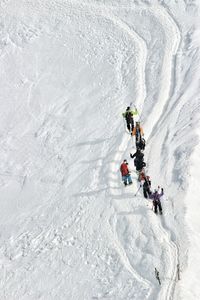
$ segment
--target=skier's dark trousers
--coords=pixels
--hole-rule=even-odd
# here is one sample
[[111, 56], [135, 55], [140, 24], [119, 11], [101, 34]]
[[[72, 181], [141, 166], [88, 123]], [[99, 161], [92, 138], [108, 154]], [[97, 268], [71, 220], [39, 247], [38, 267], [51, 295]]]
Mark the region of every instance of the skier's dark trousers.
[[158, 209], [159, 207], [159, 212], [162, 213], [162, 208], [160, 200], [153, 200], [154, 210], [154, 211], [157, 215]]
[[146, 178], [145, 176], [143, 187], [143, 194], [146, 199], [150, 197], [151, 193], [151, 182], [149, 178], [149, 176], [147, 176]]
[[126, 119], [127, 125], [127, 127], [128, 131], [132, 131], [134, 127], [134, 122], [133, 118], [132, 118], [128, 115]]

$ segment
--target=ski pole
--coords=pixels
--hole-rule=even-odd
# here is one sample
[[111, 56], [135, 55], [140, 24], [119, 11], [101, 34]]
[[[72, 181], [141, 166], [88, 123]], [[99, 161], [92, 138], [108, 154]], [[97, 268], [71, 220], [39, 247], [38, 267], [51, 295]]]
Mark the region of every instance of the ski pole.
[[134, 196], [136, 196], [138, 193], [141, 187], [141, 185], [140, 185], [137, 191]]

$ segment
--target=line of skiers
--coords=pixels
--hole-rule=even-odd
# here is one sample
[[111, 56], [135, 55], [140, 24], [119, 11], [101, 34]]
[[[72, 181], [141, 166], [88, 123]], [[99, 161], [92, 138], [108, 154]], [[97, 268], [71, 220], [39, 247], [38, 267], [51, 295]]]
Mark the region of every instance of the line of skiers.
[[[159, 208], [160, 215], [162, 212], [161, 198], [164, 194], [163, 188], [159, 187], [152, 192], [151, 187], [151, 182], [150, 177], [145, 174], [145, 170], [146, 164], [144, 161], [144, 154], [143, 152], [145, 148], [145, 142], [143, 129], [140, 125], [140, 122], [136, 122], [136, 126], [134, 126], [134, 120], [133, 116], [138, 114], [136, 107], [134, 112], [131, 110], [130, 105], [123, 114], [122, 114], [126, 121], [128, 131], [131, 132], [131, 136], [135, 136], [136, 150], [135, 154], [130, 153], [130, 157], [134, 160], [134, 164], [138, 175], [138, 179], [140, 182], [140, 187], [143, 186], [143, 194], [146, 199], [148, 198], [153, 200], [153, 204], [154, 212], [157, 214]], [[120, 168], [121, 173], [123, 182], [125, 186], [132, 183], [131, 173], [128, 167], [128, 163], [126, 158], [121, 165]]]

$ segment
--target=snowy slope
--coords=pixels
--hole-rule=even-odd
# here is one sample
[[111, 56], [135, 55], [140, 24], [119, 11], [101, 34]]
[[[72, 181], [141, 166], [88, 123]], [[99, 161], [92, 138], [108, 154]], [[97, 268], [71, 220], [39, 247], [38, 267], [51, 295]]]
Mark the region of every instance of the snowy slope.
[[[166, 299], [200, 299], [200, 291], [198, 280], [200, 262], [199, 247], [200, 238], [199, 233], [200, 224], [198, 210], [199, 180], [198, 163], [200, 155], [199, 141], [200, 87], [199, 81], [200, 61], [200, 22], [198, 1], [183, 0], [137, 0], [78, 1], [56, 0], [0, 0], [0, 188], [1, 192], [0, 203], [0, 299], [16, 300], [34, 299], [72, 299], [76, 300], [103, 299], [121, 300]], [[119, 169], [121, 161], [134, 151], [134, 142], [124, 130], [122, 113], [132, 100], [139, 110], [147, 142], [145, 153], [148, 174], [152, 177], [153, 188], [162, 185], [165, 191], [163, 206], [164, 213], [162, 217], [153, 214], [151, 202], [144, 199], [141, 192], [134, 196], [138, 188], [137, 176], [134, 171], [133, 161], [129, 162], [135, 184], [125, 189], [122, 184]], [[159, 270], [161, 281], [160, 287], [154, 273], [155, 267]], [[181, 281], [178, 281], [177, 265], [179, 265]]]

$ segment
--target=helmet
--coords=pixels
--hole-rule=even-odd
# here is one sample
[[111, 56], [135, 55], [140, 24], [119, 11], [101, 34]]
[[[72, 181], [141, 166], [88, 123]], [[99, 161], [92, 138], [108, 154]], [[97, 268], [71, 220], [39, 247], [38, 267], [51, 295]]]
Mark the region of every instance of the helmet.
[[150, 176], [146, 176], [146, 177], [149, 181], [150, 177]]
[[130, 110], [130, 106], [128, 106], [126, 110]]

